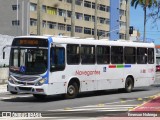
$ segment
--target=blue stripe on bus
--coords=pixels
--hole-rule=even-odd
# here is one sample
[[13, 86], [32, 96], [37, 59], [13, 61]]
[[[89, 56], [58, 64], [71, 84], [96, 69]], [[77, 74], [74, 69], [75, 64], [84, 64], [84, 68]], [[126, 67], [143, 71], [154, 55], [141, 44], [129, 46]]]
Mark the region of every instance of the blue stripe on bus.
[[124, 65], [125, 68], [131, 68], [131, 65]]

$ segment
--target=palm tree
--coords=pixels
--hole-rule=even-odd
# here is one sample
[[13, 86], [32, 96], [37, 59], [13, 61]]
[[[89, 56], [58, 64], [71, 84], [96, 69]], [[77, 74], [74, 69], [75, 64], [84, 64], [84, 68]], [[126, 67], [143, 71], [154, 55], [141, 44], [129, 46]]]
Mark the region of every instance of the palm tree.
[[145, 42], [146, 36], [146, 12], [147, 8], [151, 8], [153, 5], [157, 5], [157, 0], [131, 0], [131, 6], [134, 6], [136, 10], [137, 6], [138, 5], [142, 6], [142, 7], [144, 11], [144, 29], [143, 42]]

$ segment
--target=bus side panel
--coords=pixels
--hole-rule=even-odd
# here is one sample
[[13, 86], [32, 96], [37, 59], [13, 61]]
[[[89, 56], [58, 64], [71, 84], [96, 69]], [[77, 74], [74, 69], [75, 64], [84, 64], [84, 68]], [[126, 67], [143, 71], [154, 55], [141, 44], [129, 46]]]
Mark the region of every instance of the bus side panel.
[[124, 83], [123, 84], [122, 78], [123, 80], [123, 68], [110, 67], [112, 66], [110, 65], [97, 65], [97, 70], [101, 71], [101, 75], [96, 78], [98, 82], [98, 90], [110, 89], [121, 88], [122, 88]]
[[50, 72], [49, 79], [48, 89], [48, 93], [49, 95], [56, 94], [61, 94], [66, 92], [65, 76], [64, 71], [58, 71], [56, 72]]
[[150, 64], [145, 65], [147, 64], [142, 65], [138, 64], [140, 65], [135, 65], [134, 69], [133, 70], [135, 74], [134, 77], [135, 75], [135, 85], [133, 86], [138, 87], [143, 86], [147, 86], [151, 85], [151, 83], [155, 80], [152, 80], [154, 76], [154, 72], [155, 74], [154, 70], [155, 70], [153, 66], [155, 65], [148, 65]]
[[[101, 73], [94, 68], [96, 68], [95, 65], [81, 65], [83, 66], [79, 65], [81, 66], [69, 66], [72, 68], [70, 68], [72, 71], [72, 76], [76, 76], [80, 81], [80, 90], [81, 92], [86, 91], [92, 91], [97, 90], [97, 85], [96, 76], [100, 74]], [[69, 70], [69, 67], [68, 68]]]

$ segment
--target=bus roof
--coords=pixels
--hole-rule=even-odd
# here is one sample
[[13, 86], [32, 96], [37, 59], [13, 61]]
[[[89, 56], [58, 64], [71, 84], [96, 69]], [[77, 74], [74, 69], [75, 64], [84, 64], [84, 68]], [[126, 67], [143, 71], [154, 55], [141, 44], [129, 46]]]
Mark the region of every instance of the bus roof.
[[60, 43], [65, 44], [80, 44], [95, 45], [106, 45], [113, 46], [111, 45], [116, 46], [132, 46], [136, 47], [134, 46], [139, 47], [150, 47], [155, 48], [155, 47], [154, 43], [150, 43], [136, 42], [131, 41], [127, 40], [121, 40], [111, 41], [107, 39], [102, 39], [98, 40], [88, 39], [87, 38], [85, 39], [68, 37], [64, 36], [66, 37], [60, 36], [53, 37], [51, 36], [20, 36], [15, 38], [35, 38], [46, 39], [50, 40], [48, 39], [52, 38], [52, 42], [55, 43], [62, 44]]

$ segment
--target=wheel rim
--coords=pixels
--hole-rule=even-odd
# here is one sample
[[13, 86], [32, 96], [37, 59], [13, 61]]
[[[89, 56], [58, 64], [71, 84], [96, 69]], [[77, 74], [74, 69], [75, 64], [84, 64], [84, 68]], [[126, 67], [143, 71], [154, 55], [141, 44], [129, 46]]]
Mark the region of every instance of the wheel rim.
[[130, 89], [132, 88], [132, 83], [129, 79], [126, 84], [127, 88]]
[[68, 88], [68, 92], [71, 96], [72, 95], [75, 93], [75, 89], [73, 85], [70, 85]]

